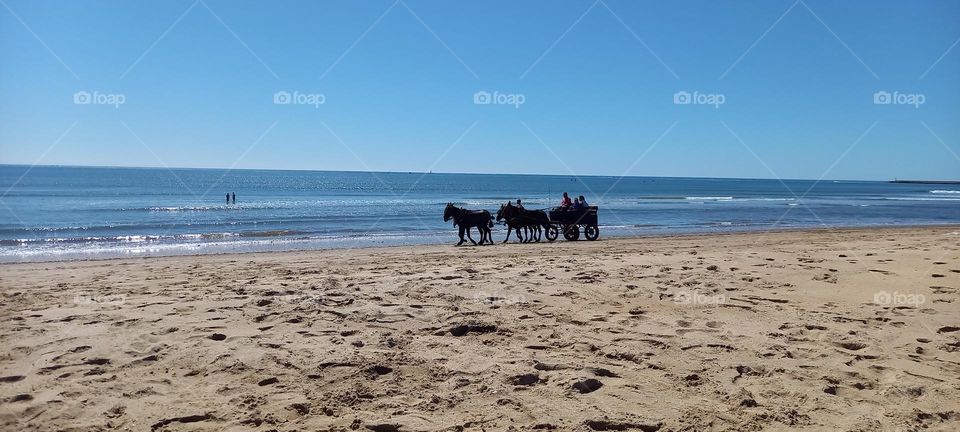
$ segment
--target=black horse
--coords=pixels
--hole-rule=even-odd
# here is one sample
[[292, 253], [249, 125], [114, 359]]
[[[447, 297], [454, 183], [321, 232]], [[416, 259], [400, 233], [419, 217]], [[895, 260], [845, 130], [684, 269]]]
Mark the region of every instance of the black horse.
[[529, 240], [529, 227], [523, 226], [520, 225], [520, 221], [517, 217], [517, 208], [512, 206], [512, 203], [509, 202], [500, 206], [502, 207], [497, 211], [496, 220], [498, 222], [504, 221], [504, 222], [508, 228], [508, 233], [503, 243], [509, 241], [510, 234], [515, 231], [517, 239], [521, 242], [530, 241], [524, 239], [524, 234], [520, 233], [522, 228], [526, 235]]
[[454, 223], [459, 229], [459, 236], [460, 240], [457, 244], [457, 246], [461, 245], [465, 242], [464, 235], [475, 245], [479, 244], [471, 238], [470, 231], [471, 228], [476, 227], [481, 234], [480, 245], [487, 243], [493, 244], [491, 229], [493, 225], [491, 214], [486, 210], [468, 210], [454, 206], [452, 203], [447, 203], [444, 213], [444, 222], [453, 219]]
[[[518, 238], [523, 242], [527, 242], [534, 241], [539, 242], [541, 238], [542, 229], [546, 229], [549, 225], [549, 219], [546, 213], [541, 210], [528, 210], [514, 206], [510, 202], [501, 206], [497, 216], [497, 220], [505, 219], [509, 230], [505, 242], [509, 239], [510, 229], [516, 230]], [[520, 228], [523, 228], [527, 233], [526, 239], [520, 238]]]

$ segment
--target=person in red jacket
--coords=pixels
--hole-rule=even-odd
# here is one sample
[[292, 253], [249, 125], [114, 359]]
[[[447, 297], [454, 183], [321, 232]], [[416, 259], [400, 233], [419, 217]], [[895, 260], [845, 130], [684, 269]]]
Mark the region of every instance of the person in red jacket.
[[560, 207], [564, 208], [568, 208], [572, 206], [572, 202], [570, 198], [569, 197], [567, 192], [564, 192], [562, 198], [560, 205]]

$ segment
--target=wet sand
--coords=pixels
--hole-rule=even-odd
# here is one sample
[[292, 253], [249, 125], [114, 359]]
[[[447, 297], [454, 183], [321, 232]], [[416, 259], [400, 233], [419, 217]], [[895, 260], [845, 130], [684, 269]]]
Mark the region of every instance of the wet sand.
[[636, 430], [641, 431], [766, 430], [959, 430], [960, 421], [960, 227], [873, 229], [683, 236], [477, 247], [430, 246], [0, 265], [0, 427], [4, 430], [376, 430]]

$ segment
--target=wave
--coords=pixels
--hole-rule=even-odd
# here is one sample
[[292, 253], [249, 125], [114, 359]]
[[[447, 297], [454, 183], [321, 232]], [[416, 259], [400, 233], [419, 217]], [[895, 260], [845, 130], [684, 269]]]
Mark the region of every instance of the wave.
[[884, 197], [883, 200], [908, 201], [933, 201], [937, 202], [954, 201], [960, 201], [960, 197], [957, 198], [949, 197], [890, 197]]
[[929, 193], [936, 194], [960, 194], [960, 190], [930, 190]]
[[729, 201], [735, 199], [731, 196], [705, 196], [703, 197], [684, 197], [685, 200], [706, 201]]
[[269, 230], [267, 231], [227, 232], [217, 233], [182, 234], [168, 235], [130, 235], [73, 237], [53, 238], [15, 239], [0, 240], [0, 246], [54, 245], [61, 244], [108, 243], [142, 243], [165, 242], [179, 242], [221, 240], [232, 238], [256, 238], [305, 236], [310, 232], [291, 230]]
[[159, 212], [175, 212], [198, 211], [235, 211], [256, 209], [259, 210], [276, 210], [286, 208], [281, 206], [247, 205], [221, 205], [217, 206], [181, 206], [159, 207], [147, 207], [127, 209], [119, 209], [122, 211], [136, 211]]
[[745, 198], [741, 200], [744, 201], [769, 201], [773, 202], [790, 201], [795, 201], [798, 199], [796, 198]]
[[[637, 198], [641, 201], [724, 201], [747, 202], [788, 202], [797, 201], [799, 198], [791, 197], [747, 197], [725, 196], [642, 196]], [[612, 200], [618, 202], [621, 200]]]
[[730, 196], [642, 196], [637, 198], [640, 200], [649, 200], [653, 201], [668, 200], [684, 200], [707, 201], [721, 201], [734, 200], [734, 197]]

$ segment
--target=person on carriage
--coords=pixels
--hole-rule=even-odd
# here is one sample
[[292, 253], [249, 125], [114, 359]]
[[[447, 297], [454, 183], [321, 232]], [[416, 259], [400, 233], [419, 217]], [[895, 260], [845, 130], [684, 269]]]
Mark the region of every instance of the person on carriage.
[[572, 206], [572, 202], [570, 198], [569, 197], [567, 192], [563, 192], [562, 199], [560, 205], [561, 209], [568, 209]]
[[581, 195], [578, 197], [578, 201], [580, 205], [580, 207], [585, 208], [586, 208], [589, 206], [585, 199], [583, 195]]
[[583, 201], [581, 201], [582, 196], [580, 196], [580, 197], [574, 200], [572, 204], [571, 209], [577, 211], [583, 210], [584, 206], [583, 205]]
[[521, 202], [521, 199], [517, 199], [516, 201], [516, 205], [515, 206], [520, 209], [524, 209], [524, 208]]

